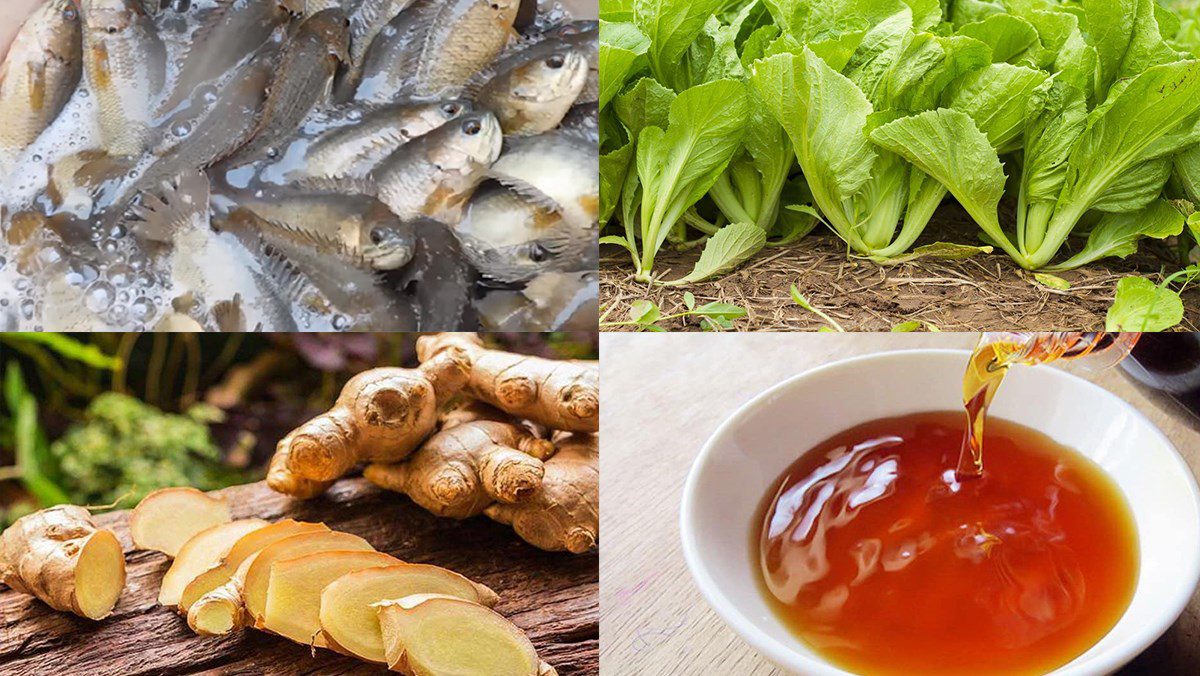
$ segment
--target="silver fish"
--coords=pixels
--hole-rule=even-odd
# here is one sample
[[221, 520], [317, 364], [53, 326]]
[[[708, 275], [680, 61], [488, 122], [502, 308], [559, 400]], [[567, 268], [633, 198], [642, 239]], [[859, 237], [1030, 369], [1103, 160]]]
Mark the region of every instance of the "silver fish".
[[566, 23], [546, 33], [547, 37], [560, 39], [582, 48], [589, 61], [589, 73], [585, 88], [578, 98], [577, 103], [594, 103], [599, 101], [599, 22], [595, 20], [580, 20]]
[[464, 217], [453, 229], [471, 263], [486, 277], [505, 283], [522, 282], [545, 272], [578, 269], [590, 250], [596, 248], [596, 231], [579, 230], [565, 221], [560, 213], [531, 201], [497, 183], [481, 189], [471, 200]]
[[280, 63], [278, 76], [271, 86], [268, 98], [253, 138], [230, 159], [231, 164], [251, 158], [278, 145], [292, 135], [313, 109], [328, 98], [331, 83], [338, 65], [347, 58], [348, 29], [345, 13], [339, 9], [326, 9], [306, 19], [299, 27], [286, 46]]
[[492, 113], [480, 112], [465, 116], [453, 124], [447, 124], [403, 146], [380, 165], [372, 175], [379, 199], [404, 221], [426, 217], [452, 224], [461, 217], [462, 207], [484, 176], [487, 169], [500, 155], [502, 136], [498, 122]]
[[594, 228], [598, 220], [599, 200], [599, 177], [596, 145], [588, 137], [567, 132], [553, 132], [536, 136], [509, 140], [506, 150], [488, 171], [489, 176], [539, 204], [560, 211], [568, 224], [580, 229]]
[[82, 69], [82, 42], [80, 21], [74, 0], [53, 0], [38, 8], [21, 27], [0, 70], [0, 174], [6, 173], [7, 166], [19, 152], [35, 141], [57, 116], [76, 89]]
[[401, 221], [376, 199], [367, 196], [316, 192], [296, 188], [268, 187], [254, 192], [235, 195], [235, 200], [241, 208], [251, 211], [262, 220], [258, 225], [271, 228], [279, 238], [291, 238], [299, 245], [308, 244], [316, 248], [326, 241], [337, 241], [345, 251], [363, 258], [376, 270], [400, 269], [412, 259], [415, 245], [412, 226]]
[[413, 330], [417, 324], [411, 305], [397, 301], [380, 286], [380, 279], [362, 257], [344, 248], [335, 240], [327, 240], [317, 249], [292, 237], [282, 235], [250, 210], [238, 206], [221, 221], [221, 227], [234, 233], [254, 252], [257, 259], [261, 261], [279, 296], [310, 311], [341, 316], [344, 330]]
[[564, 118], [560, 126], [563, 131], [573, 133], [589, 140], [598, 147], [600, 135], [599, 128], [599, 110], [597, 102], [577, 104], [573, 107]]
[[413, 0], [363, 0], [350, 16], [350, 57], [346, 82], [356, 84], [360, 80], [368, 49], [382, 30], [388, 24], [413, 3]]
[[512, 26], [520, 0], [416, 0], [412, 6], [392, 20], [378, 36], [368, 51], [361, 82], [355, 95], [356, 100], [379, 103], [392, 101], [402, 94], [425, 98], [441, 98], [457, 95], [472, 76], [487, 66], [506, 46], [514, 34]]
[[364, 115], [358, 123], [332, 129], [315, 138], [307, 147], [303, 169], [288, 176], [293, 180], [305, 177], [364, 177], [377, 165], [404, 144], [439, 127], [471, 110], [471, 104], [464, 101], [450, 100], [433, 103], [398, 104], [376, 109]]
[[542, 274], [529, 281], [523, 290], [500, 290], [489, 292], [475, 303], [485, 330], [492, 331], [539, 332], [569, 330], [594, 330], [599, 312], [599, 281], [596, 271], [580, 272], [550, 272]]
[[199, 85], [216, 79], [224, 75], [246, 56], [264, 44], [276, 29], [287, 24], [292, 15], [303, 11], [305, 0], [231, 0], [217, 6], [206, 18], [206, 23], [199, 28], [191, 38], [191, 46], [184, 57], [170, 95], [161, 107], [161, 111], [170, 111], [189, 98]]
[[145, 195], [141, 203], [133, 208], [135, 216], [134, 229], [146, 229], [170, 233], [169, 272], [174, 287], [181, 295], [192, 294], [209, 306], [238, 297], [251, 322], [259, 324], [268, 330], [289, 331], [297, 329], [290, 309], [275, 292], [274, 281], [247, 248], [232, 235], [214, 231], [210, 223], [209, 183], [205, 174], [190, 170], [162, 190]]
[[88, 86], [97, 99], [101, 132], [105, 149], [112, 155], [136, 155], [145, 150], [151, 138], [155, 104], [164, 84], [166, 52], [151, 19], [135, 0], [84, 0], [84, 60]]
[[449, 331], [475, 324], [470, 303], [478, 275], [467, 259], [456, 237], [444, 224], [423, 218], [412, 223], [416, 236], [417, 246], [413, 261], [402, 272], [398, 287], [416, 310], [419, 331]]
[[588, 77], [588, 63], [584, 48], [559, 39], [547, 39], [522, 49], [500, 60], [493, 68], [494, 75], [479, 88], [475, 98], [480, 105], [495, 112], [506, 135], [529, 135], [542, 133], [557, 127], [582, 91]]

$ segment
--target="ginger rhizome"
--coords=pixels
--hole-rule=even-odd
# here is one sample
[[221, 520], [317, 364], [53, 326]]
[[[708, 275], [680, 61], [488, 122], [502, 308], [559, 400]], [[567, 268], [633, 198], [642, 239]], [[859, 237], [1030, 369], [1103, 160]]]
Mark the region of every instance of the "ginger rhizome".
[[434, 594], [420, 594], [376, 603], [388, 668], [410, 676], [420, 676], [432, 674], [487, 674], [491, 676], [548, 676], [557, 672], [540, 659], [533, 644], [521, 630], [505, 618], [487, 607], [457, 598]]
[[513, 503], [528, 499], [537, 491], [542, 482], [544, 467], [541, 460], [554, 453], [554, 443], [540, 439], [513, 424], [483, 420], [475, 420], [457, 425], [433, 435], [407, 461], [396, 464], [374, 464], [367, 467], [363, 476], [380, 487], [407, 494], [419, 505], [435, 514], [459, 519], [477, 515], [495, 501]]
[[111, 530], [97, 528], [86, 507], [65, 505], [45, 509], [20, 518], [0, 535], [0, 577], [6, 585], [19, 592], [33, 595], [53, 608], [91, 619], [102, 619], [112, 612], [125, 586], [126, 576], [124, 555], [120, 542]]
[[585, 553], [597, 545], [599, 536], [599, 435], [571, 434], [555, 438], [559, 451], [545, 463], [545, 474], [538, 491], [528, 499], [515, 504], [496, 502], [485, 509], [485, 514], [496, 521], [509, 525], [526, 541], [543, 550]]
[[447, 354], [457, 354], [470, 365], [466, 390], [469, 395], [513, 415], [557, 430], [595, 432], [599, 430], [599, 373], [595, 364], [553, 360], [487, 349], [475, 334], [442, 333], [420, 337], [417, 342], [418, 359], [427, 363]]
[[229, 506], [223, 501], [191, 487], [171, 487], [153, 491], [140, 501], [130, 516], [130, 531], [134, 546], [140, 549], [159, 551], [170, 557], [175, 557], [181, 546], [197, 533], [216, 525], [229, 522], [231, 518]]
[[330, 483], [360, 464], [370, 462], [398, 462], [415, 450], [436, 428], [439, 409], [465, 385], [468, 372], [467, 364], [459, 353], [448, 352], [425, 361], [417, 369], [377, 368], [361, 373], [347, 382], [332, 409], [300, 426], [280, 442], [268, 473], [267, 483], [276, 491], [302, 498], [313, 497], [326, 489]]

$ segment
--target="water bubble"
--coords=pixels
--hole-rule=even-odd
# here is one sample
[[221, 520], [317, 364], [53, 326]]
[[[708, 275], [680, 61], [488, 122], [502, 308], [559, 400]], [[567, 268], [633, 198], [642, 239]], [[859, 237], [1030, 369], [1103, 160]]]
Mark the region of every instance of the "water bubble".
[[137, 285], [143, 287], [151, 287], [155, 285], [156, 281], [154, 275], [149, 272], [142, 272], [137, 275]]
[[51, 265], [59, 262], [63, 259], [64, 253], [62, 249], [56, 245], [48, 245], [40, 250], [37, 255], [38, 259], [44, 264]]
[[118, 243], [114, 240], [109, 239], [105, 239], [100, 246], [101, 250], [107, 253], [115, 253], [118, 249]]
[[43, 157], [39, 154], [34, 154], [31, 158], [33, 162], [41, 162], [43, 161]]
[[120, 291], [117, 298], [118, 302], [123, 303], [128, 303], [132, 297], [132, 294], [128, 291]]
[[29, 280], [24, 278], [20, 278], [15, 282], [14, 286], [17, 291], [23, 292], [27, 292], [31, 290], [32, 285]]
[[20, 309], [21, 315], [27, 320], [33, 320], [36, 305], [34, 301], [30, 299], [26, 299], [21, 302]]
[[341, 314], [337, 314], [332, 317], [331, 322], [333, 328], [338, 331], [345, 331], [350, 325], [349, 318]]
[[134, 279], [134, 271], [130, 266], [118, 263], [109, 268], [107, 275], [108, 279], [115, 287], [120, 288], [131, 285]]
[[127, 229], [123, 223], [117, 223], [110, 228], [108, 233], [109, 237], [119, 240], [123, 238], [128, 233]]
[[85, 304], [87, 308], [93, 312], [98, 313], [108, 309], [113, 303], [115, 296], [115, 292], [112, 286], [106, 282], [96, 282], [96, 283], [89, 287], [85, 295]]
[[113, 307], [109, 314], [111, 320], [117, 323], [123, 323], [128, 318], [130, 310], [128, 306], [123, 304], [118, 304]]
[[357, 109], [352, 109], [347, 113], [346, 118], [351, 121], [357, 121], [362, 119], [363, 115], [361, 110]]
[[134, 321], [141, 322], [147, 321], [154, 313], [155, 307], [151, 300], [143, 296], [134, 300], [130, 307], [131, 316]]
[[280, 154], [277, 148], [272, 147], [267, 149], [266, 156], [271, 159], [275, 159]]
[[184, 123], [179, 123], [173, 126], [171, 131], [177, 138], [184, 138], [191, 132], [192, 128], [190, 123], [182, 122]]

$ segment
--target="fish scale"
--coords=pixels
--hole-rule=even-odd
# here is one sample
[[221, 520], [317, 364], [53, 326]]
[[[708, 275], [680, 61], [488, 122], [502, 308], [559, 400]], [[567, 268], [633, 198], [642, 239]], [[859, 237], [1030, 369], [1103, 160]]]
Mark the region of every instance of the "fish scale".
[[158, 98], [164, 82], [166, 50], [150, 19], [133, 0], [85, 0], [83, 6], [85, 22], [84, 57], [88, 86], [98, 100], [99, 120], [105, 148], [112, 155], [136, 155], [145, 150], [152, 137], [154, 116], [153, 102]]

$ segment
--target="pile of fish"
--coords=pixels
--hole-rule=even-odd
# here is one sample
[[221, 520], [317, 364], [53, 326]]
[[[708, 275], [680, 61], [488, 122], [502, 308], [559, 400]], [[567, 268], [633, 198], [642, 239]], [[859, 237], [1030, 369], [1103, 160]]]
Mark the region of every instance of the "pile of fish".
[[597, 21], [573, 21], [563, 6], [516, 0], [48, 0], [25, 22], [0, 71], [0, 330], [539, 330], [594, 328], [598, 309]]

